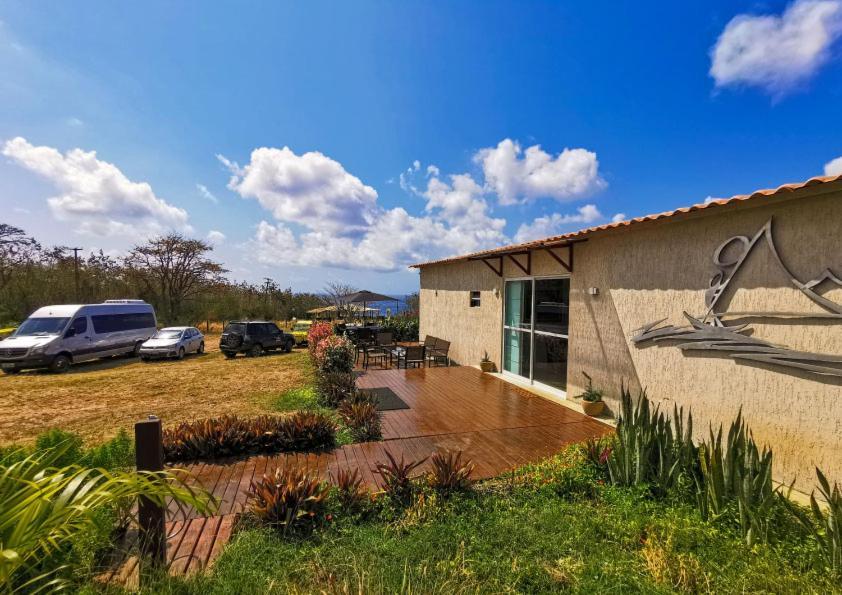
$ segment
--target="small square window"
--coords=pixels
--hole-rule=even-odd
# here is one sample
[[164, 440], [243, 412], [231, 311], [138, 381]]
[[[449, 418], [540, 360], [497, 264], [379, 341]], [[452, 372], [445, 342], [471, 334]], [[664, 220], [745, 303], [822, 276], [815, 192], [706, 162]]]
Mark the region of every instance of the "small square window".
[[480, 291], [470, 291], [470, 300], [469, 307], [479, 307], [481, 303], [481, 296]]

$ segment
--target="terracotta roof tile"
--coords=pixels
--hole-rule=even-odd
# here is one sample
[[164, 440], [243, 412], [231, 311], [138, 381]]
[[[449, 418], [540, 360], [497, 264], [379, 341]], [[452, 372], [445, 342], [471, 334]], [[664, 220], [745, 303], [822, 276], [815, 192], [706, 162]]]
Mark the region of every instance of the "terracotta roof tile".
[[553, 244], [563, 243], [567, 240], [571, 241], [581, 239], [594, 232], [626, 227], [643, 222], [659, 220], [693, 212], [730, 205], [756, 199], [773, 197], [810, 187], [835, 182], [842, 181], [842, 175], [835, 176], [815, 177], [801, 183], [794, 183], [782, 185], [774, 189], [758, 190], [750, 194], [738, 195], [725, 199], [718, 199], [673, 210], [587, 228], [565, 234], [554, 236], [519, 244], [513, 244], [467, 254], [409, 265], [412, 269], [430, 265], [459, 261], [484, 256], [493, 256], [497, 254], [509, 252], [513, 250], [538, 248]]

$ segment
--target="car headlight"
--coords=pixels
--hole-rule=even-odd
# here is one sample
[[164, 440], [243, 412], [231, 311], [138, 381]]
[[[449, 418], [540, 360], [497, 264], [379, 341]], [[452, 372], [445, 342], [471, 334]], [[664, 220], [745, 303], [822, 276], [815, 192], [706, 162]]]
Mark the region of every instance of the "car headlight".
[[35, 355], [39, 355], [44, 353], [48, 345], [46, 344], [42, 345], [36, 346], [31, 349], [31, 354]]

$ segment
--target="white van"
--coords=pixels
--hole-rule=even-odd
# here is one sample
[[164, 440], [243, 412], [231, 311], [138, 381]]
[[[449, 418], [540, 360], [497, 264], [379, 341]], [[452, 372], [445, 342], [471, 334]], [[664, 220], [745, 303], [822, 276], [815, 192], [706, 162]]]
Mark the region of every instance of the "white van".
[[72, 364], [103, 357], [133, 353], [138, 355], [141, 344], [155, 334], [157, 323], [153, 307], [142, 300], [108, 300], [101, 304], [83, 305], [59, 305], [40, 308], [30, 315], [11, 336], [0, 342], [0, 369], [6, 373], [15, 373], [24, 369], [47, 368], [55, 372], [66, 372]]

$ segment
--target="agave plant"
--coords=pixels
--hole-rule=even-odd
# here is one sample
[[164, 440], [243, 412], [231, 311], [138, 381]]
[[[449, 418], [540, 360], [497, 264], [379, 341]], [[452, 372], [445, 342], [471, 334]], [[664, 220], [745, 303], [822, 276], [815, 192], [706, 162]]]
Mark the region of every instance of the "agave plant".
[[120, 505], [141, 496], [164, 507], [170, 500], [191, 507], [204, 514], [213, 510], [213, 501], [207, 493], [192, 488], [171, 472], [135, 472], [85, 468], [76, 465], [54, 466], [64, 455], [62, 447], [10, 463], [0, 459], [0, 592], [34, 592], [58, 590], [68, 585], [63, 573], [65, 567], [51, 561], [56, 553], [66, 547], [77, 537], [90, 529], [95, 522], [95, 514], [104, 507]]
[[746, 427], [740, 412], [730, 426], [725, 446], [722, 442], [722, 427], [715, 434], [710, 430], [709, 442], [699, 447], [700, 474], [697, 479], [697, 502], [703, 518], [707, 519], [720, 517], [731, 504], [736, 504], [739, 524], [742, 535], [750, 545], [758, 541], [766, 541], [768, 537], [769, 523], [778, 500], [772, 481], [773, 458], [771, 450], [764, 447], [761, 451]]
[[462, 451], [454, 452], [448, 451], [444, 453], [436, 452], [431, 458], [431, 469], [428, 475], [428, 484], [439, 493], [446, 494], [469, 490], [473, 484], [471, 475], [475, 467], [472, 461], [462, 459], [463, 455]]
[[817, 476], [821, 498], [824, 502], [826, 509], [825, 512], [816, 497], [815, 492], [811, 493], [809, 514], [793, 504], [787, 498], [783, 498], [784, 503], [799, 521], [813, 536], [819, 545], [823, 556], [831, 571], [842, 579], [842, 491], [836, 482], [831, 489], [830, 483], [820, 469], [816, 468]]
[[402, 454], [399, 463], [392, 454], [387, 450], [385, 453], [389, 463], [377, 463], [375, 470], [383, 478], [385, 491], [390, 498], [395, 502], [402, 505], [407, 505], [410, 501], [414, 492], [414, 486], [411, 474], [415, 469], [423, 464], [428, 459], [426, 458], [419, 460], [406, 462]]
[[308, 475], [302, 470], [295, 467], [280, 467], [270, 474], [264, 474], [261, 480], [251, 482], [248, 494], [251, 503], [250, 510], [257, 518], [271, 526], [280, 529], [285, 534], [292, 531], [311, 530], [322, 520], [325, 508], [325, 502], [328, 492], [328, 485]]
[[644, 390], [635, 404], [627, 387], [621, 387], [621, 412], [607, 461], [609, 476], [613, 484], [627, 486], [648, 484], [656, 495], [662, 495], [678, 483], [682, 476], [695, 473], [697, 450], [692, 440], [692, 415], [688, 414], [685, 422], [683, 409], [675, 408], [671, 418], [662, 413], [657, 407], [653, 410]]

